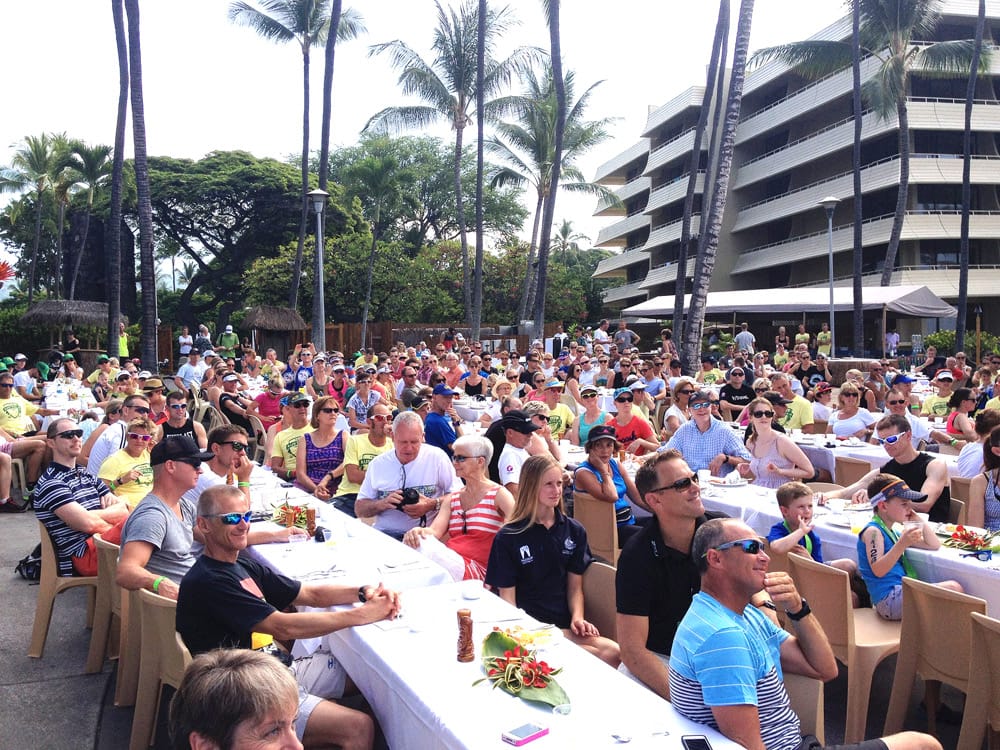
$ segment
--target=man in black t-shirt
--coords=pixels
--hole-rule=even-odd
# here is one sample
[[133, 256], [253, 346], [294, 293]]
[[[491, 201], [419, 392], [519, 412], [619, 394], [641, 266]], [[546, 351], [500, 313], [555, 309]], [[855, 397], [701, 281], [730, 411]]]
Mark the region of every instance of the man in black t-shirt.
[[198, 445], [201, 450], [207, 450], [207, 434], [203, 425], [193, 419], [189, 412], [186, 393], [179, 391], [173, 391], [166, 396], [167, 411], [167, 421], [157, 426], [156, 442], [161, 442], [165, 437], [174, 436], [187, 436], [192, 438]]
[[[239, 558], [239, 553], [246, 548], [249, 525], [248, 501], [236, 486], [220, 485], [205, 490], [199, 498], [196, 524], [205, 539], [205, 550], [182, 580], [177, 603], [177, 629], [193, 655], [217, 648], [251, 648], [253, 633], [268, 635], [278, 640], [317, 638], [339, 629], [394, 618], [399, 610], [398, 594], [380, 586], [351, 587], [328, 584], [304, 584], [278, 574], [253, 561]], [[331, 655], [317, 650], [320, 660], [315, 666], [312, 657], [296, 659], [292, 666], [299, 684], [309, 694], [301, 700], [295, 729], [300, 740], [308, 733], [308, 744], [371, 748], [375, 726], [367, 715], [338, 705], [327, 699], [343, 695], [347, 674]], [[285, 612], [290, 605], [324, 608], [353, 602], [358, 598], [365, 604], [345, 611]]]
[[744, 368], [734, 367], [729, 370], [727, 383], [720, 389], [719, 402], [724, 416], [727, 421], [732, 421], [742, 410], [748, 404], [754, 399], [755, 393], [751, 386], [747, 385]]

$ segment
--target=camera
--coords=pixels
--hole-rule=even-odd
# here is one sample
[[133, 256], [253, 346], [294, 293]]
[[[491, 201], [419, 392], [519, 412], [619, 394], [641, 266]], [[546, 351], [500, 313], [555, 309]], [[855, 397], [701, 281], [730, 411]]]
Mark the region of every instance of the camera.
[[417, 504], [419, 501], [419, 494], [416, 489], [410, 488], [404, 488], [401, 490], [402, 498], [400, 505], [401, 506]]

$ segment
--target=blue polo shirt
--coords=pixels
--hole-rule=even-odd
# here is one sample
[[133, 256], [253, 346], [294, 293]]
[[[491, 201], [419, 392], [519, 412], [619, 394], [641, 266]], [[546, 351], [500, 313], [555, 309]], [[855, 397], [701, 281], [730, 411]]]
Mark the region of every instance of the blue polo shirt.
[[425, 442], [444, 450], [450, 458], [453, 453], [451, 446], [457, 439], [457, 435], [450, 418], [446, 415], [441, 415], [432, 411], [427, 414], [425, 422]]
[[494, 539], [488, 563], [485, 583], [496, 588], [516, 588], [516, 605], [539, 621], [565, 628], [570, 627], [570, 613], [567, 596], [567, 582], [569, 573], [582, 575], [592, 560], [585, 530], [579, 522], [565, 516], [557, 510], [555, 522], [551, 528], [526, 520], [504, 526]]
[[[721, 453], [731, 456], [737, 456], [749, 461], [750, 455], [737, 433], [725, 424], [713, 418], [708, 428], [704, 433], [700, 431], [694, 419], [687, 422], [680, 427], [666, 444], [665, 449], [676, 449], [680, 451], [688, 465], [695, 471], [709, 468], [709, 463]], [[720, 476], [724, 476], [736, 468], [727, 463], [719, 469]]]

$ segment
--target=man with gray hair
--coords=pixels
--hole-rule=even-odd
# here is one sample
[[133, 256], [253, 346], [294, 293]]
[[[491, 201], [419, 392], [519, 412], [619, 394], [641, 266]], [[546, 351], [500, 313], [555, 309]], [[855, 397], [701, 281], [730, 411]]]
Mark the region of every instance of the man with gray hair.
[[[791, 707], [782, 674], [791, 673], [826, 681], [837, 677], [838, 667], [825, 633], [787, 573], [769, 572], [764, 543], [749, 526], [737, 519], [718, 519], [705, 522], [695, 534], [691, 552], [700, 572], [701, 587], [676, 632], [670, 659], [670, 700], [676, 710], [688, 719], [714, 727], [730, 739], [751, 750], [816, 750], [821, 746], [817, 738], [801, 734], [799, 719]], [[867, 750], [940, 750], [941, 745], [931, 736], [913, 732], [904, 733], [844, 746]], [[771, 597], [770, 605], [784, 608], [792, 633], [781, 629], [750, 601], [763, 588]]]
[[416, 412], [402, 412], [395, 418], [393, 428], [393, 450], [379, 455], [370, 462], [355, 504], [355, 512], [359, 518], [375, 517], [374, 528], [400, 540], [408, 529], [427, 524], [441, 507], [443, 496], [462, 487], [450, 460], [444, 450], [424, 443], [424, 423]]

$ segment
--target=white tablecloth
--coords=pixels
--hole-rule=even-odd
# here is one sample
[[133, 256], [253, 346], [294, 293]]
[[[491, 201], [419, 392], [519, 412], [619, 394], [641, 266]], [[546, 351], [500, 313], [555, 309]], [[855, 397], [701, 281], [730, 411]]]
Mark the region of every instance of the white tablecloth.
[[[473, 688], [473, 682], [483, 676], [479, 654], [483, 638], [497, 625], [508, 628], [514, 619], [528, 629], [538, 624], [512, 606], [485, 591], [473, 601], [462, 598], [469, 582], [412, 590], [403, 596], [403, 617], [396, 623], [383, 623], [339, 631], [329, 636], [332, 649], [372, 706], [391, 748], [504, 748], [500, 733], [529, 722], [551, 729], [549, 734], [531, 745], [539, 750], [576, 747], [599, 748], [620, 746], [610, 737], [613, 732], [632, 736], [631, 748], [678, 747], [681, 734], [706, 734], [716, 750], [736, 750], [740, 747], [706, 726], [695, 724], [678, 715], [668, 703], [560, 636], [539, 653], [544, 660], [564, 670], [556, 677], [572, 702], [569, 716], [554, 715], [547, 707], [521, 701], [484, 682]], [[472, 611], [477, 659], [470, 663], [457, 663], [457, 609], [468, 608]], [[670, 731], [670, 737], [652, 736], [652, 731]]]
[[[832, 442], [832, 436], [827, 436], [830, 440], [822, 443], [820, 438], [807, 439], [797, 439], [796, 442], [816, 469], [827, 469], [831, 476], [835, 476], [835, 456], [842, 456], [866, 461], [870, 463], [873, 468], [883, 466], [890, 458], [883, 447], [866, 443], [851, 445], [837, 440], [835, 447], [827, 447], [826, 442]], [[958, 474], [957, 455], [934, 453], [932, 457], [942, 459], [947, 464], [950, 476], [954, 476]]]
[[[1000, 611], [1000, 562], [996, 559], [986, 562], [971, 558], [962, 558], [960, 550], [943, 547], [938, 550], [909, 549], [906, 554], [922, 581], [934, 582], [951, 579], [960, 582], [967, 593], [985, 599], [988, 604], [988, 613], [995, 617]], [[773, 525], [782, 519], [773, 491], [752, 487], [713, 488], [702, 495], [705, 507], [743, 520], [760, 535], [765, 536]], [[816, 531], [822, 542], [824, 559], [849, 558], [857, 562], [857, 535], [851, 528], [838, 525], [849, 522], [858, 529], [871, 517], [871, 512], [846, 512], [840, 517], [821, 511], [815, 517]]]

